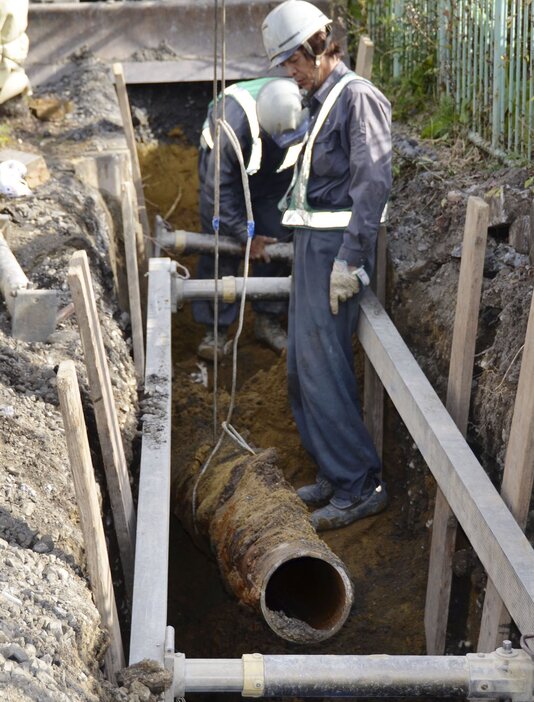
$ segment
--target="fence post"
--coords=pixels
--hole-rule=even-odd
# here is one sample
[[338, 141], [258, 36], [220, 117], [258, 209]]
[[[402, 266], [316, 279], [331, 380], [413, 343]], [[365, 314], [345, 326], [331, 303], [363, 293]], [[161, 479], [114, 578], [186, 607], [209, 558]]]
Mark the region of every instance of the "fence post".
[[[489, 206], [480, 198], [470, 197], [468, 201], [451, 353], [446, 406], [452, 418], [465, 437], [467, 427], [474, 357], [489, 215]], [[452, 575], [452, 556], [454, 551], [457, 524], [454, 515], [442, 493], [438, 487], [434, 514], [424, 620], [427, 654], [438, 655], [444, 654]]]

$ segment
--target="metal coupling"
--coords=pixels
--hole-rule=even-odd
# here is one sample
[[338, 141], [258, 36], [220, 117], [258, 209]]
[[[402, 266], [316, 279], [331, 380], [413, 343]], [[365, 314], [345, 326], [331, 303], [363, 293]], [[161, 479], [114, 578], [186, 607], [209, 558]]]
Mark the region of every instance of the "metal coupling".
[[482, 653], [466, 654], [469, 668], [469, 698], [508, 698], [515, 702], [532, 702], [534, 687], [534, 663], [528, 654], [521, 650], [511, 648], [508, 641], [493, 653]]
[[228, 303], [232, 303], [236, 301], [236, 278], [233, 276], [222, 276], [222, 294], [223, 302]]
[[265, 676], [263, 656], [260, 653], [242, 654], [243, 674], [243, 682], [242, 697], [262, 697], [265, 689]]

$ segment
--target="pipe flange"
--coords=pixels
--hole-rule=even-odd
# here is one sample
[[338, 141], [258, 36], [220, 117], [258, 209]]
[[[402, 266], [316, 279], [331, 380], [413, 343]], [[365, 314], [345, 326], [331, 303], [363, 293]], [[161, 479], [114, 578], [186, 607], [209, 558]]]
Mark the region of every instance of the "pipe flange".
[[222, 296], [223, 302], [228, 303], [232, 303], [236, 301], [236, 280], [234, 276], [222, 276]]
[[242, 697], [262, 697], [265, 689], [265, 676], [263, 656], [260, 653], [242, 654], [243, 672], [243, 682]]

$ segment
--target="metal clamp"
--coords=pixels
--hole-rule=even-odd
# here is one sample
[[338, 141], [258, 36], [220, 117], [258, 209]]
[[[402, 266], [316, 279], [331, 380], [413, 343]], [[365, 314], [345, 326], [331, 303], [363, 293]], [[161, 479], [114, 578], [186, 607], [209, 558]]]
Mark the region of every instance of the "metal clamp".
[[510, 648], [508, 640], [504, 646], [491, 653], [466, 654], [470, 673], [469, 698], [508, 698], [516, 702], [531, 702], [534, 682], [534, 668], [530, 656], [523, 651]]
[[223, 302], [228, 303], [232, 303], [236, 301], [236, 280], [234, 276], [222, 276], [222, 292]]
[[243, 682], [242, 697], [259, 697], [263, 696], [265, 688], [265, 676], [263, 656], [259, 653], [242, 654], [243, 674]]

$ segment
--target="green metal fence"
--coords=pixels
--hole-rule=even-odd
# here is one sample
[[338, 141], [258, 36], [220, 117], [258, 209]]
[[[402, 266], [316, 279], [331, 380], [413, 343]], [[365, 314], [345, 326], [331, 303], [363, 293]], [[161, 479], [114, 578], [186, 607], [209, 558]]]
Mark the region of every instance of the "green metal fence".
[[493, 148], [534, 161], [534, 0], [367, 0], [367, 16], [370, 35], [377, 46], [383, 72], [393, 78], [413, 75], [430, 57], [435, 60], [437, 89], [448, 93], [453, 99], [458, 112], [462, 113], [473, 133]]

